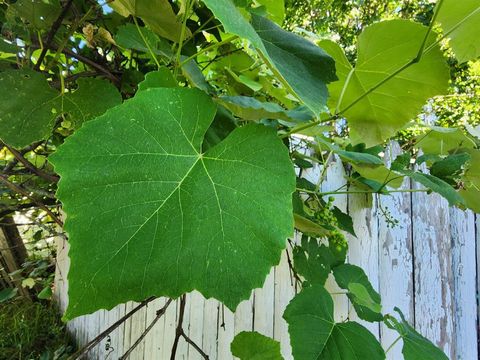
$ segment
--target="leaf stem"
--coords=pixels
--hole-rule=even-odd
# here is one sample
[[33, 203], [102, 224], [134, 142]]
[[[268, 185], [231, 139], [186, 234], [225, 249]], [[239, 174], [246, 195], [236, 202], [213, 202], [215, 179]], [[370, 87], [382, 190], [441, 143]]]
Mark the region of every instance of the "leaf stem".
[[[337, 191], [321, 192], [309, 190], [308, 189], [296, 188], [296, 190], [302, 192], [310, 194], [316, 194], [320, 196], [332, 195], [355, 194], [377, 194], [378, 192], [366, 190], [344, 191]], [[400, 190], [390, 190], [383, 193], [381, 194], [389, 195], [395, 193], [412, 193], [423, 192], [427, 192], [430, 190], [424, 189], [402, 189]]]
[[386, 349], [385, 354], [387, 354], [396, 344], [402, 337], [403, 336], [398, 336], [396, 340]]
[[198, 52], [182, 61], [179, 66], [180, 68], [186, 64], [190, 61], [202, 54], [211, 50], [238, 39], [238, 35], [234, 35], [227, 38], [226, 39], [208, 46], [198, 51]]
[[141, 29], [138, 23], [136, 16], [133, 16], [133, 19], [138, 32], [141, 37], [143, 41], [147, 47], [152, 58], [156, 64], [157, 65], [157, 69], [160, 69], [161, 66], [154, 52], [146, 38], [141, 30]]
[[174, 71], [174, 75], [175, 79], [177, 77], [179, 68], [181, 68], [180, 60], [181, 56], [181, 52], [183, 47], [183, 43], [185, 38], [186, 28], [186, 23], [194, 3], [190, 0], [186, 0], [185, 12], [182, 25], [179, 42], [178, 45], [176, 56], [176, 65]]

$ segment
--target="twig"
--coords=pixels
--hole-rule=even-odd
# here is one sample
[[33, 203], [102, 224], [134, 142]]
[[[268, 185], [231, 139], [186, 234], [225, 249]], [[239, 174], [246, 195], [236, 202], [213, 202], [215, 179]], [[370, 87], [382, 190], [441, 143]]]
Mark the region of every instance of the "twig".
[[176, 334], [174, 342], [172, 348], [170, 360], [175, 360], [175, 357], [180, 337], [183, 337], [188, 344], [195, 348], [198, 352], [205, 360], [209, 360], [209, 356], [191, 339], [187, 336], [182, 327], [185, 310], [186, 298], [184, 294], [180, 299], [179, 319], [176, 330]]
[[197, 350], [197, 351], [205, 360], [209, 360], [209, 356], [192, 340], [182, 331], [182, 335], [187, 343], [188, 343]]
[[36, 175], [45, 179], [48, 181], [53, 182], [57, 182], [59, 178], [58, 177], [58, 176], [47, 173], [40, 169], [36, 167], [23, 156], [23, 154], [15, 149], [6, 144], [5, 145], [7, 148], [19, 162], [23, 164], [26, 168]]
[[156, 312], [156, 316], [155, 318], [151, 323], [144, 331], [141, 335], [136, 341], [128, 350], [125, 354], [118, 359], [120, 360], [124, 360], [128, 358], [133, 351], [141, 342], [153, 327], [158, 321], [165, 313], [167, 309], [173, 300], [173, 299], [169, 298], [166, 303], [161, 309]]
[[183, 322], [184, 314], [185, 310], [186, 296], [182, 295], [180, 299], [180, 303], [179, 318], [176, 330], [176, 333], [173, 345], [172, 347], [170, 360], [175, 360], [175, 357], [180, 337], [181, 337], [183, 330], [182, 326]]
[[[20, 154], [23, 155], [29, 152], [30, 151], [34, 150], [44, 141], [38, 141], [40, 142], [36, 142], [24, 148], [19, 151]], [[5, 173], [6, 173], [12, 170], [18, 163], [18, 159], [16, 158], [15, 158], [5, 166], [2, 172]], [[6, 146], [6, 144], [1, 144], [4, 146]]]
[[53, 24], [47, 36], [44, 47], [43, 47], [40, 55], [34, 67], [35, 70], [39, 70], [42, 62], [45, 57], [47, 52], [51, 45], [52, 40], [59, 29], [72, 4], [74, 0], [68, 0], [58, 17]]
[[155, 299], [155, 297], [151, 297], [141, 303], [121, 318], [91, 341], [81, 349], [74, 354], [69, 357], [69, 360], [77, 360], [84, 356], [85, 354], [97, 345], [106, 337], [123, 323], [127, 320], [138, 311], [144, 307], [150, 302]]
[[21, 187], [13, 183], [8, 180], [7, 176], [0, 174], [0, 182], [1, 182], [10, 189], [15, 192], [23, 195], [30, 199], [33, 202], [40, 208], [46, 212], [59, 226], [63, 227], [63, 222], [54, 214], [53, 214], [51, 210], [46, 207], [44, 203], [30, 195], [28, 191], [27, 191]]

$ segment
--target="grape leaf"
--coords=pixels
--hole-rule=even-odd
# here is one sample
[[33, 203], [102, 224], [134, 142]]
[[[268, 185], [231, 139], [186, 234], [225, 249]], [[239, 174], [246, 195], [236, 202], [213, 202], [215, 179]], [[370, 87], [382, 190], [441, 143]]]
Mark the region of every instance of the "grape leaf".
[[[182, 24], [177, 18], [168, 0], [116, 0], [107, 4], [121, 15], [125, 17], [132, 15], [140, 18], [157, 34], [167, 39], [177, 42], [179, 41], [182, 28]], [[190, 36], [191, 34], [188, 28], [186, 30], [186, 36]]]
[[144, 80], [138, 86], [138, 91], [142, 91], [149, 88], [168, 87], [177, 87], [178, 84], [174, 77], [172, 73], [168, 68], [164, 67], [160, 67], [157, 71], [152, 71], [146, 74]]
[[[427, 31], [425, 26], [406, 20], [391, 20], [374, 24], [366, 28], [358, 38], [358, 59], [354, 69], [350, 65], [339, 47], [330, 42], [325, 46], [338, 63], [340, 81], [329, 86], [332, 99], [330, 104], [332, 111], [339, 113], [347, 119], [351, 129], [351, 136], [354, 143], [364, 143], [369, 146], [381, 143], [392, 136], [416, 116], [429, 97], [446, 92], [449, 79], [449, 69], [438, 45], [425, 53], [419, 62], [407, 67], [402, 72], [396, 73], [416, 57]], [[426, 42], [428, 48], [435, 40], [435, 34], [431, 34]], [[373, 90], [390, 76], [394, 76]], [[372, 90], [368, 95], [362, 97], [366, 92]]]
[[416, 331], [405, 319], [401, 311], [397, 308], [393, 309], [399, 313], [401, 320], [400, 322], [394, 317], [388, 314], [385, 318], [385, 324], [393, 330], [398, 331], [403, 341], [403, 347], [402, 352], [405, 360], [448, 360], [448, 357], [437, 347], [431, 342]]
[[237, 116], [242, 119], [249, 120], [274, 119], [291, 120], [294, 116], [294, 120], [299, 120], [295, 111], [289, 111], [284, 109], [276, 103], [268, 102], [262, 102], [252, 97], [242, 96], [223, 96], [218, 98], [218, 102], [231, 111]]
[[467, 151], [471, 158], [470, 165], [467, 170], [463, 178], [464, 188], [460, 190], [460, 194], [463, 198], [467, 206], [467, 207], [471, 209], [477, 213], [480, 213], [480, 150], [469, 150]]
[[460, 63], [475, 59], [480, 56], [480, 45], [478, 41], [480, 37], [480, 3], [476, 0], [464, 0], [460, 1], [454, 0], [444, 0], [438, 14], [437, 21], [441, 24], [444, 34], [447, 34], [450, 41], [450, 45]]
[[335, 323], [333, 316], [334, 306], [332, 298], [326, 290], [321, 285], [315, 285], [304, 289], [294, 297], [287, 307], [283, 316], [287, 322], [294, 360], [350, 360], [367, 359], [372, 360], [385, 359], [385, 354], [381, 346], [376, 339], [366, 328], [355, 322]]
[[331, 270], [331, 266], [335, 263], [335, 258], [328, 247], [322, 244], [318, 244], [317, 239], [313, 238], [308, 239], [307, 237], [303, 237], [301, 246], [295, 246], [293, 253], [294, 267], [298, 274], [305, 278], [304, 286], [308, 286], [312, 284], [319, 284], [324, 285]]
[[[127, 24], [120, 26], [115, 36], [115, 43], [122, 48], [138, 50], [147, 53], [150, 51], [148, 47], [151, 49], [154, 54], [163, 56], [169, 58], [173, 56], [173, 53], [169, 44], [166, 40], [160, 38], [148, 28], [144, 27], [137, 28], [134, 24], [127, 23]], [[145, 39], [142, 38], [142, 34]]]
[[284, 0], [257, 0], [257, 3], [265, 7], [268, 17], [280, 25], [282, 24], [285, 18], [285, 7]]
[[280, 350], [280, 343], [257, 332], [242, 332], [236, 335], [231, 345], [232, 354], [242, 360], [283, 360]]
[[77, 81], [78, 89], [70, 93], [65, 93], [63, 100], [63, 112], [67, 112], [74, 128], [80, 127], [84, 122], [102, 114], [108, 109], [121, 103], [122, 99], [120, 93], [109, 81], [95, 78], [82, 78]]
[[26, 25], [38, 30], [44, 30], [49, 29], [61, 12], [61, 8], [59, 0], [32, 1], [33, 0], [19, 0], [16, 2], [9, 5], [6, 14], [7, 19], [11, 22], [14, 22], [14, 19], [18, 17]]
[[278, 263], [286, 238], [293, 233], [292, 193], [295, 189], [295, 174], [286, 148], [272, 129], [253, 124], [235, 129], [225, 140], [202, 154], [201, 149], [203, 138], [217, 110], [213, 101], [200, 90], [180, 88], [151, 88], [143, 91], [121, 105], [111, 109], [104, 115], [87, 123], [67, 140], [50, 159], [61, 176], [57, 196], [62, 201], [67, 215], [65, 227], [70, 239], [69, 305], [64, 318], [68, 319], [104, 308], [109, 309], [120, 303], [132, 300], [139, 301], [152, 296], [177, 297], [196, 288], [207, 298], [214, 297], [233, 310], [239, 302], [249, 297], [252, 289], [261, 286], [271, 267]]
[[333, 59], [324, 52], [321, 48], [299, 36], [283, 30], [274, 23], [267, 19], [251, 13], [252, 24], [249, 22], [235, 6], [231, 0], [204, 0], [204, 2], [223, 25], [226, 31], [239, 36], [250, 41], [259, 52], [267, 63], [269, 63], [277, 74], [280, 80], [283, 80], [296, 96], [317, 115], [324, 111], [328, 95], [326, 84], [336, 79], [335, 74], [335, 65]]
[[429, 154], [447, 155], [450, 151], [462, 148], [475, 148], [475, 142], [465, 134], [463, 130], [459, 128], [452, 128], [432, 127], [427, 134], [419, 135], [417, 142], [416, 147], [422, 149], [424, 153]]
[[55, 119], [58, 115], [60, 110], [60, 106], [57, 102], [60, 96], [59, 93], [50, 87], [46, 79], [42, 74], [29, 70], [10, 70], [0, 73], [0, 97], [2, 100], [0, 103], [0, 136], [1, 140], [10, 145], [17, 148], [26, 146], [31, 143], [45, 138], [51, 132]]
[[338, 285], [343, 289], [349, 290], [348, 291], [347, 295], [351, 301], [359, 318], [369, 321], [380, 321], [384, 318], [381, 312], [381, 299], [379, 294], [375, 291], [363, 269], [357, 266], [349, 264], [344, 264], [333, 268], [333, 274]]
[[68, 120], [72, 122], [74, 128], [78, 128], [83, 122], [102, 114], [109, 108], [120, 103], [122, 99], [116, 88], [105, 80], [91, 78], [78, 80], [78, 89], [72, 92], [68, 92], [63, 95], [49, 86], [48, 82], [44, 75], [30, 70], [11, 70], [0, 73], [0, 96], [7, 100], [0, 103], [0, 136], [3, 141], [15, 147], [23, 147], [35, 141], [41, 140], [49, 136], [55, 123], [56, 118], [63, 112], [69, 114]]
[[404, 175], [409, 177], [413, 180], [421, 184], [427, 188], [439, 194], [447, 200], [451, 206], [460, 205], [465, 205], [465, 201], [453, 187], [443, 180], [439, 178], [432, 175], [406, 169], [404, 170], [398, 170], [398, 172]]

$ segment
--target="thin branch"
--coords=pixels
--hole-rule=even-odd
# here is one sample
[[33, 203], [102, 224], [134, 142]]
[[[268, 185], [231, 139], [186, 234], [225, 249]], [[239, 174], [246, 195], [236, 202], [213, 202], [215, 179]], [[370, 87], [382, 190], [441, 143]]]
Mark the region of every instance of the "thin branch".
[[167, 309], [173, 300], [173, 299], [169, 298], [166, 303], [161, 309], [156, 312], [156, 316], [155, 318], [151, 323], [144, 331], [136, 341], [128, 350], [128, 351], [124, 353], [125, 354], [118, 359], [120, 360], [126, 360], [137, 346], [138, 346], [145, 337], [158, 321], [165, 313]]
[[176, 330], [176, 334], [174, 342], [172, 348], [170, 360], [175, 360], [176, 353], [180, 337], [183, 337], [187, 343], [191, 345], [205, 360], [209, 360], [209, 356], [191, 339], [185, 333], [182, 326], [184, 317], [186, 300], [186, 296], [184, 294], [180, 299], [179, 319]]
[[179, 319], [177, 324], [176, 333], [174, 341], [171, 352], [170, 360], [175, 360], [176, 353], [178, 346], [179, 341], [183, 331], [182, 327], [185, 309], [186, 300], [186, 296], [182, 295], [180, 299]]
[[191, 339], [182, 331], [182, 335], [186, 342], [188, 343], [197, 350], [197, 351], [205, 360], [209, 360], [209, 356]]
[[46, 212], [59, 226], [63, 227], [63, 222], [54, 214], [53, 214], [51, 210], [46, 207], [44, 203], [30, 195], [30, 193], [21, 187], [13, 183], [8, 180], [7, 176], [0, 174], [0, 182], [16, 193], [23, 195], [30, 199], [33, 202], [40, 208]]
[[43, 178], [48, 181], [53, 182], [57, 182], [59, 178], [58, 177], [58, 176], [47, 173], [40, 169], [35, 166], [24, 157], [23, 154], [15, 149], [6, 144], [5, 145], [7, 148], [19, 162], [23, 164], [27, 169], [38, 176]]
[[106, 337], [137, 312], [144, 307], [150, 302], [156, 298], [152, 297], [140, 303], [140, 304], [125, 315], [104, 331], [92, 340], [81, 349], [76, 352], [76, 353], [69, 357], [69, 360], [77, 360], [82, 358], [89, 351], [97, 345]]
[[[23, 155], [31, 151], [36, 149], [39, 145], [43, 143], [43, 141], [39, 141], [32, 144], [18, 151], [21, 155]], [[2, 171], [4, 173], [6, 173], [12, 170], [18, 163], [18, 159], [16, 158], [14, 159], [6, 165]], [[6, 144], [1, 144], [4, 146], [6, 146]]]
[[48, 34], [40, 55], [34, 67], [35, 70], [39, 70], [40, 66], [44, 59], [48, 50], [50, 47], [52, 42], [55, 35], [59, 29], [72, 4], [74, 0], [68, 0], [58, 17], [53, 24]]

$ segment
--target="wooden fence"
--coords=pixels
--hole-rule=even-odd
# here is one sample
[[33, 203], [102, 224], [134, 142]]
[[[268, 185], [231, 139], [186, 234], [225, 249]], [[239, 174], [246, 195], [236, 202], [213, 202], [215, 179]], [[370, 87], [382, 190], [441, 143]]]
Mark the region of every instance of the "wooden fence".
[[[365, 270], [373, 285], [381, 293], [384, 312], [392, 312], [395, 306], [401, 308], [408, 321], [420, 332], [444, 350], [450, 359], [473, 360], [478, 359], [478, 309], [477, 305], [479, 252], [476, 245], [480, 235], [480, 220], [472, 212], [449, 208], [445, 200], [434, 194], [428, 195], [423, 192], [399, 192], [389, 196], [375, 196], [369, 205], [369, 197], [363, 194], [336, 195], [335, 204], [352, 216], [357, 237], [349, 237], [349, 262], [360, 266]], [[254, 330], [280, 341], [284, 359], [292, 359], [286, 322], [282, 318], [284, 309], [296, 291], [292, 281], [287, 259], [287, 252], [283, 253], [281, 264], [271, 271], [262, 289], [256, 289], [249, 300], [241, 303], [234, 314], [216, 301], [204, 299], [200, 294], [195, 292], [187, 296], [184, 326], [188, 336], [193, 340], [213, 359], [225, 360], [232, 359], [229, 345], [237, 332]], [[157, 299], [141, 310], [114, 331], [88, 354], [91, 359], [117, 359], [128, 350], [155, 317], [156, 313], [165, 303], [165, 299]], [[129, 359], [169, 359], [175, 331], [179, 302], [169, 307], [166, 313], [132, 353]], [[94, 314], [69, 321], [68, 327], [81, 347], [134, 307], [134, 303], [121, 304], [109, 311], [99, 311]], [[347, 318], [359, 321], [375, 334], [386, 349], [398, 336], [384, 325], [366, 323], [359, 320], [344, 295], [334, 295], [336, 320], [343, 320]], [[60, 241], [56, 282], [56, 292], [61, 309], [66, 307], [68, 285], [65, 279], [69, 264], [66, 241]], [[344, 168], [338, 159], [333, 159], [321, 191], [333, 191], [345, 182]], [[202, 357], [193, 348], [181, 339], [176, 359], [202, 360]], [[387, 353], [387, 359], [401, 359], [401, 341]], [[314, 168], [305, 175], [313, 181], [318, 178], [320, 169]], [[392, 228], [384, 215], [387, 210], [399, 224]], [[401, 189], [418, 189], [419, 185], [405, 181]], [[329, 285], [331, 292], [335, 292], [334, 285]]]

